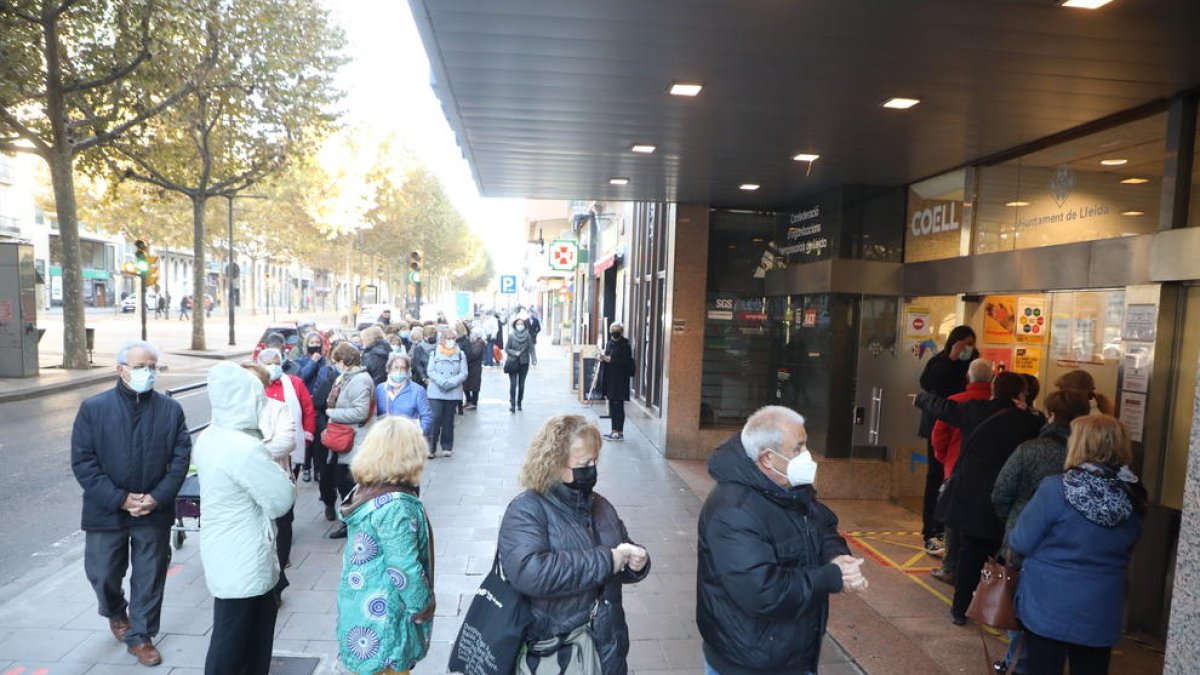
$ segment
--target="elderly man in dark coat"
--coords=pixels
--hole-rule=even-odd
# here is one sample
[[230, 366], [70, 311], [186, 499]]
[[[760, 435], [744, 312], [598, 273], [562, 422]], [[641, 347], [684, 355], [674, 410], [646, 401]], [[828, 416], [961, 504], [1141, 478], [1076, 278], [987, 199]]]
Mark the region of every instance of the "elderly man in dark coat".
[[[119, 380], [114, 388], [83, 401], [74, 423], [71, 445], [72, 472], [83, 489], [82, 528], [86, 532], [84, 565], [86, 574], [97, 595], [100, 615], [107, 618], [115, 639], [123, 641], [141, 665], [158, 665], [162, 659], [152, 641], [158, 632], [166, 575], [170, 560], [170, 535], [174, 517], [174, 502], [188, 470], [192, 445], [180, 403], [153, 390], [157, 369], [158, 351], [149, 343], [138, 341], [125, 344], [117, 356]], [[131, 562], [130, 598], [127, 602], [121, 585]]]

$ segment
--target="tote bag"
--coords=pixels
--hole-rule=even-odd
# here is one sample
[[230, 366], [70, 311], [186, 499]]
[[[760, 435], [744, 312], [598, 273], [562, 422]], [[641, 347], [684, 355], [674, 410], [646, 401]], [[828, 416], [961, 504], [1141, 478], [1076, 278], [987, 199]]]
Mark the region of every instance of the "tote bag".
[[468, 609], [452, 650], [449, 665], [450, 672], [468, 675], [513, 675], [516, 671], [518, 658], [525, 644], [525, 634], [532, 620], [532, 613], [528, 600], [513, 588], [505, 577], [497, 554], [491, 571], [485, 578]]

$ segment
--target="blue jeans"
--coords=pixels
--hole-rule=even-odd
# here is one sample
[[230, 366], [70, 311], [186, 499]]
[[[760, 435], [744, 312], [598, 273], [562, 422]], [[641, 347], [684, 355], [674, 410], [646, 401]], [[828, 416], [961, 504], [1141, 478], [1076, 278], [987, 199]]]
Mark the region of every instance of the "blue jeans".
[[1014, 672], [1019, 675], [1025, 672], [1024, 665], [1025, 658], [1024, 657], [1027, 650], [1027, 645], [1022, 643], [1022, 652], [1019, 656], [1016, 652], [1018, 642], [1022, 635], [1022, 631], [1010, 630], [1006, 632], [1010, 641], [1005, 661], [1008, 665], [1016, 661], [1018, 665]]
[[[705, 675], [721, 675], [708, 663], [706, 659], [704, 663], [705, 669]], [[804, 675], [815, 675], [815, 673], [805, 673]]]

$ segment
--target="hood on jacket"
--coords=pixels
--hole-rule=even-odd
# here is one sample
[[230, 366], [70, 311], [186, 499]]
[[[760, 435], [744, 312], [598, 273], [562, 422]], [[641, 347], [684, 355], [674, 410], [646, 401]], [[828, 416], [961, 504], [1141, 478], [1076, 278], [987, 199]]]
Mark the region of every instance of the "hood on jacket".
[[1131, 493], [1137, 486], [1137, 479], [1126, 466], [1118, 470], [1110, 467], [1089, 463], [1064, 472], [1063, 483], [1066, 501], [1077, 511], [1091, 522], [1104, 527], [1114, 527], [1121, 524], [1134, 513], [1135, 506]]
[[709, 459], [708, 464], [709, 473], [719, 483], [732, 483], [749, 488], [783, 507], [807, 511], [809, 506], [816, 496], [816, 491], [811, 485], [807, 485], [786, 489], [771, 481], [755, 464], [747, 455], [738, 432], [719, 447]]
[[259, 414], [265, 403], [264, 389], [260, 381], [252, 374], [238, 365], [226, 362], [212, 366], [207, 376], [207, 386], [212, 412], [211, 418], [213, 426], [243, 431], [259, 431]]
[[[402, 493], [419, 499], [417, 489], [409, 485], [388, 484], [375, 486], [359, 487], [354, 490], [349, 502], [343, 504], [340, 509], [343, 521], [349, 523], [358, 521], [366, 517], [366, 514], [398, 498], [398, 493]], [[372, 505], [370, 509], [360, 508], [368, 504]]]
[[1050, 422], [1043, 426], [1039, 434], [1039, 438], [1048, 438], [1056, 440], [1065, 446], [1070, 436], [1070, 428], [1066, 427]]
[[390, 343], [386, 340], [378, 340], [363, 351], [364, 355], [370, 353], [385, 357], [386, 358], [392, 351]]

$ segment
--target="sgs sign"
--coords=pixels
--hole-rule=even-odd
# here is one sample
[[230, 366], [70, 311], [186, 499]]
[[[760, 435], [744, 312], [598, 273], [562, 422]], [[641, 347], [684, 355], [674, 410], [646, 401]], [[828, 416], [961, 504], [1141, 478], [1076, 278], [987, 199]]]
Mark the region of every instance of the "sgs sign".
[[918, 208], [912, 214], [910, 220], [910, 232], [912, 236], [919, 237], [944, 232], [959, 230], [962, 203], [955, 201], [947, 201], [945, 202], [925, 202], [926, 208]]

